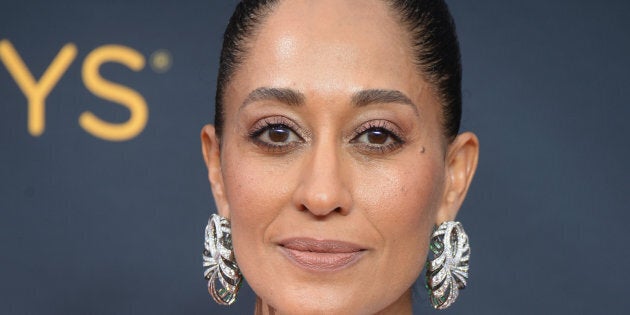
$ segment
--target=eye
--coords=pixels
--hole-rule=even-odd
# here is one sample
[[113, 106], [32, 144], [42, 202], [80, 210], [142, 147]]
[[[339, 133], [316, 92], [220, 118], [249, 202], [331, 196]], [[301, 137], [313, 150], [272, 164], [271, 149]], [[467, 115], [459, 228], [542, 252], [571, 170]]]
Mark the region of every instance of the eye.
[[290, 121], [280, 117], [273, 117], [264, 119], [255, 124], [251, 131], [249, 133], [249, 137], [254, 144], [264, 149], [275, 153], [279, 153], [289, 150], [303, 141], [302, 137], [295, 132], [295, 127], [290, 122]]
[[394, 141], [394, 140], [391, 134], [388, 130], [381, 128], [373, 128], [365, 131], [356, 138], [356, 141], [366, 143], [378, 145], [385, 145], [390, 143]]
[[261, 130], [257, 138], [259, 140], [269, 144], [280, 145], [292, 142], [299, 141], [299, 138], [288, 126], [280, 124], [272, 124], [274, 125], [269, 125]]
[[356, 135], [350, 142], [357, 145], [360, 149], [369, 153], [385, 153], [393, 151], [401, 147], [404, 143], [401, 137], [391, 129], [397, 129], [390, 123], [382, 121], [375, 122], [369, 122], [358, 129]]

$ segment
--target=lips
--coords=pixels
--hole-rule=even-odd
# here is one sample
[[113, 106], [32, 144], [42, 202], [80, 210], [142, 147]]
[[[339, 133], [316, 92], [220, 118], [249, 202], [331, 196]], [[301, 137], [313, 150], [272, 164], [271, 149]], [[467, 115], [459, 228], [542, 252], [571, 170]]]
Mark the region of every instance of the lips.
[[364, 254], [366, 249], [358, 245], [342, 241], [328, 240], [318, 240], [307, 238], [291, 238], [279, 242], [279, 247], [285, 256], [293, 263], [299, 267], [308, 271], [320, 272], [329, 271], [337, 271], [349, 267], [359, 260]]

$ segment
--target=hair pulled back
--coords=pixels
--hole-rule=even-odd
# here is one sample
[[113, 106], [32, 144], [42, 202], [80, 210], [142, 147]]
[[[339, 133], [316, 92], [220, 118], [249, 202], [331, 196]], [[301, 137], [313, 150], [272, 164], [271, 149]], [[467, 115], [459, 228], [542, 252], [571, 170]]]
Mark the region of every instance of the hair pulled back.
[[[407, 29], [412, 47], [415, 54], [415, 62], [424, 78], [435, 87], [436, 92], [442, 103], [442, 122], [445, 137], [451, 141], [459, 132], [461, 116], [461, 66], [459, 45], [453, 20], [446, 3], [442, 0], [382, 0], [387, 3], [399, 19], [400, 23]], [[229, 22], [224, 35], [219, 68], [215, 101], [215, 118], [214, 122], [217, 135], [221, 136], [224, 122], [224, 92], [233, 74], [246, 57], [248, 49], [249, 40], [256, 34], [257, 29], [278, 4], [281, 0], [242, 0], [238, 4]]]

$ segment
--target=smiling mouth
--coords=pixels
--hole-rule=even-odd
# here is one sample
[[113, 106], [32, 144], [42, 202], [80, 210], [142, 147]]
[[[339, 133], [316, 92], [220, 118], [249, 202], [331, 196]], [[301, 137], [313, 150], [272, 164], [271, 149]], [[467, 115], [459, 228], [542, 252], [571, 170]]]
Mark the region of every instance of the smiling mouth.
[[292, 238], [280, 242], [279, 247], [285, 256], [294, 264], [303, 269], [316, 272], [337, 271], [349, 267], [358, 261], [365, 254], [366, 249], [354, 244], [340, 241], [328, 240], [318, 240], [307, 238]]

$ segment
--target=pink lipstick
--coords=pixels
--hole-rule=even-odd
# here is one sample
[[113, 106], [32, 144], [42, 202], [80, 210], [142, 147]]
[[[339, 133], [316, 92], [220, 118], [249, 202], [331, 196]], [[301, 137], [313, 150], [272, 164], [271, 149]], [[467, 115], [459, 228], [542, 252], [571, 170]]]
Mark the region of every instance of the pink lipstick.
[[280, 248], [287, 258], [299, 267], [311, 271], [319, 272], [332, 271], [337, 271], [350, 266], [359, 260], [365, 252], [365, 249], [358, 245], [342, 241], [326, 240], [317, 240], [309, 238], [291, 238], [279, 242]]

